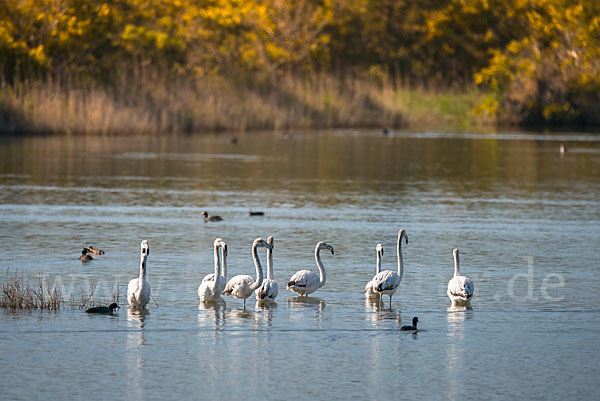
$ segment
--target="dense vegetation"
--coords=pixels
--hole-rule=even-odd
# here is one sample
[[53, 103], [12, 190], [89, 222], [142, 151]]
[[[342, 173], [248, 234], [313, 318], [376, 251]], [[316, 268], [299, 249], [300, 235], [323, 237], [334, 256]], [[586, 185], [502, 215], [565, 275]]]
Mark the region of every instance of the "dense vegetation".
[[[459, 101], [460, 117], [500, 123], [546, 125], [600, 125], [600, 3], [596, 0], [106, 0], [4, 0], [0, 5], [0, 129], [35, 129], [86, 131], [86, 126], [102, 132], [137, 129], [158, 131], [331, 126], [400, 126], [428, 116], [415, 105], [434, 93], [444, 98], [467, 93], [468, 101]], [[432, 112], [452, 118], [454, 111], [427, 100]]]

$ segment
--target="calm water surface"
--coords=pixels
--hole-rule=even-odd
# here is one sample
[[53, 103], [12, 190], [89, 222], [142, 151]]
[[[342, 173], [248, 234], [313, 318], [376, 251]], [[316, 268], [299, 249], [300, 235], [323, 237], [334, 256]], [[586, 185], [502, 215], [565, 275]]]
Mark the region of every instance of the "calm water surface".
[[[123, 302], [127, 282], [138, 274], [140, 240], [148, 238], [151, 248], [147, 274], [155, 299], [146, 315], [133, 314], [124, 304], [117, 316], [91, 316], [69, 307], [58, 313], [0, 313], [0, 387], [2, 400], [209, 399], [331, 400], [442, 399], [458, 400], [503, 399], [600, 399], [600, 137], [586, 134], [496, 134], [394, 133], [386, 137], [375, 131], [329, 131], [291, 134], [255, 133], [238, 135], [234, 144], [230, 134], [163, 138], [41, 138], [0, 140], [0, 267], [59, 286], [65, 299], [79, 300], [81, 292], [96, 282], [96, 300], [105, 303], [115, 291]], [[199, 305], [196, 290], [203, 276], [212, 271], [212, 243], [217, 236], [229, 242], [229, 274], [254, 274], [250, 246], [255, 237], [275, 236], [275, 275], [281, 289], [275, 306], [261, 307], [251, 297], [244, 312], [241, 301], [229, 297], [223, 305]], [[396, 269], [395, 242], [398, 228], [406, 228], [410, 242], [404, 247], [405, 275], [391, 308], [365, 302], [362, 291], [375, 270], [375, 244], [385, 245], [384, 268]], [[313, 246], [322, 239], [335, 247], [335, 256], [323, 254], [328, 284], [305, 301], [286, 290], [284, 283], [297, 269], [314, 269]], [[452, 309], [444, 290], [453, 272], [452, 248], [461, 249], [462, 271], [475, 281], [476, 291], [471, 310]], [[83, 266], [78, 259], [82, 246], [91, 244], [107, 251], [104, 256]], [[418, 315], [422, 331], [414, 335], [398, 329]], [[224, 217], [223, 223], [205, 224], [200, 215], [202, 209]], [[248, 217], [249, 209], [265, 211], [265, 217]], [[559, 155], [559, 143], [566, 143], [567, 154]]]

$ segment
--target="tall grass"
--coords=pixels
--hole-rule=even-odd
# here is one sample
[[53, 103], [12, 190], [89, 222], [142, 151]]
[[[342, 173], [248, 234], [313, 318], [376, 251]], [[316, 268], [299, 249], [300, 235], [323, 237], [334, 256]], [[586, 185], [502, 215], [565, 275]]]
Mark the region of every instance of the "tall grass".
[[61, 305], [61, 292], [56, 288], [49, 288], [41, 277], [38, 276], [36, 285], [31, 285], [28, 281], [24, 281], [22, 273], [20, 276], [17, 271], [11, 275], [7, 270], [5, 278], [0, 285], [0, 307], [7, 308], [13, 310], [23, 309], [30, 310], [35, 309], [56, 311], [60, 309]]
[[0, 133], [10, 134], [33, 133], [53, 133], [105, 135], [134, 133], [163, 134], [229, 130], [236, 131], [267, 129], [330, 128], [355, 127], [426, 128], [463, 127], [478, 123], [470, 112], [482, 96], [476, 92], [456, 93], [409, 88], [357, 78], [336, 78], [322, 73], [301, 77], [289, 75], [267, 77], [232, 75], [227, 77], [189, 78], [168, 79], [160, 76], [133, 77], [107, 87], [102, 87], [92, 84], [82, 85], [60, 82], [52, 79], [28, 81], [13, 85], [2, 83], [0, 94]]
[[96, 289], [96, 282], [91, 282], [88, 288], [80, 288], [80, 299], [76, 301], [73, 295], [70, 302], [63, 300], [61, 290], [55, 287], [49, 287], [43, 277], [39, 274], [36, 279], [33, 285], [28, 280], [24, 279], [23, 273], [16, 271], [12, 273], [7, 269], [4, 279], [0, 280], [0, 308], [4, 308], [12, 310], [43, 310], [58, 311], [65, 305], [69, 305], [74, 309], [76, 308], [83, 309], [101, 304], [120, 303], [120, 296], [118, 287], [105, 302], [98, 302], [95, 295]]

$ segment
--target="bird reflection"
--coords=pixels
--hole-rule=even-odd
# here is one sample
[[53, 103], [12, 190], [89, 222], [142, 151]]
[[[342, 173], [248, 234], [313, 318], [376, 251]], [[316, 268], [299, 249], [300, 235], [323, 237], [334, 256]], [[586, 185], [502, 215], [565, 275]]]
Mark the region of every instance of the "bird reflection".
[[317, 297], [312, 297], [298, 296], [296, 297], [288, 298], [287, 301], [291, 308], [296, 307], [318, 307], [319, 311], [322, 311], [325, 307], [325, 302], [321, 299]]
[[465, 349], [464, 344], [464, 320], [472, 318], [472, 307], [469, 305], [464, 306], [452, 305], [447, 308], [448, 335], [450, 338], [450, 343], [447, 349], [447, 359], [446, 368], [449, 372], [448, 376], [450, 379], [448, 389], [448, 398], [453, 399], [457, 398], [463, 392], [464, 386], [461, 373], [464, 368]]
[[231, 310], [227, 313], [227, 317], [231, 322], [235, 322], [237, 320], [242, 321], [255, 320], [255, 313], [246, 309], [234, 309], [236, 310]]
[[130, 326], [134, 325], [141, 329], [145, 328], [144, 327], [145, 321], [147, 317], [150, 313], [147, 309], [137, 309], [135, 310], [131, 309], [127, 309], [127, 320]]
[[127, 333], [127, 350], [126, 355], [127, 373], [128, 397], [134, 399], [144, 399], [143, 388], [140, 384], [143, 379], [144, 362], [143, 353], [143, 348], [145, 344], [144, 333], [144, 329], [145, 321], [150, 312], [144, 309], [138, 310], [127, 309], [127, 326], [136, 329]]
[[396, 325], [399, 327], [401, 320], [401, 312], [396, 310], [392, 308], [386, 308], [384, 303], [377, 299], [372, 299], [366, 298], [365, 301], [366, 319], [371, 321], [373, 325], [379, 327], [383, 325], [385, 321], [396, 321]]
[[312, 297], [299, 296], [286, 299], [288, 306], [290, 310], [297, 309], [310, 310], [309, 308], [316, 310], [315, 319], [320, 322], [321, 318], [321, 315], [326, 305], [324, 301], [317, 297]]
[[[216, 329], [223, 327], [225, 325], [226, 317], [226, 301], [222, 299], [218, 299], [214, 301], [199, 302], [198, 311], [207, 311], [207, 313], [198, 313], [198, 323], [213, 323]], [[210, 311], [214, 312], [211, 317]]]
[[272, 301], [257, 300], [255, 306], [255, 311], [260, 311], [263, 313], [256, 313], [256, 317], [258, 318], [262, 316], [266, 322], [268, 327], [271, 325], [273, 310], [278, 306], [276, 302]]

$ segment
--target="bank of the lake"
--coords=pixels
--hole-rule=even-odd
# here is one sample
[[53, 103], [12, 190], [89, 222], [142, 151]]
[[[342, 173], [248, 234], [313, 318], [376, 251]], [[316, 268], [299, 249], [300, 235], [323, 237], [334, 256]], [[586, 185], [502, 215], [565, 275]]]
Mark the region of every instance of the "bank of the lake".
[[424, 129], [470, 129], [495, 124], [489, 117], [474, 111], [483, 100], [484, 94], [472, 87], [460, 90], [415, 88], [393, 83], [353, 78], [336, 78], [330, 75], [314, 74], [301, 78], [289, 75], [269, 79], [253, 76], [224, 78], [216, 77], [169, 80], [159, 76], [151, 76], [123, 81], [116, 85], [104, 86], [58, 82], [54, 80], [32, 80], [12, 85], [4, 82], [0, 94], [0, 134], [10, 135], [55, 134], [92, 135], [197, 133], [201, 132], [337, 128]]

